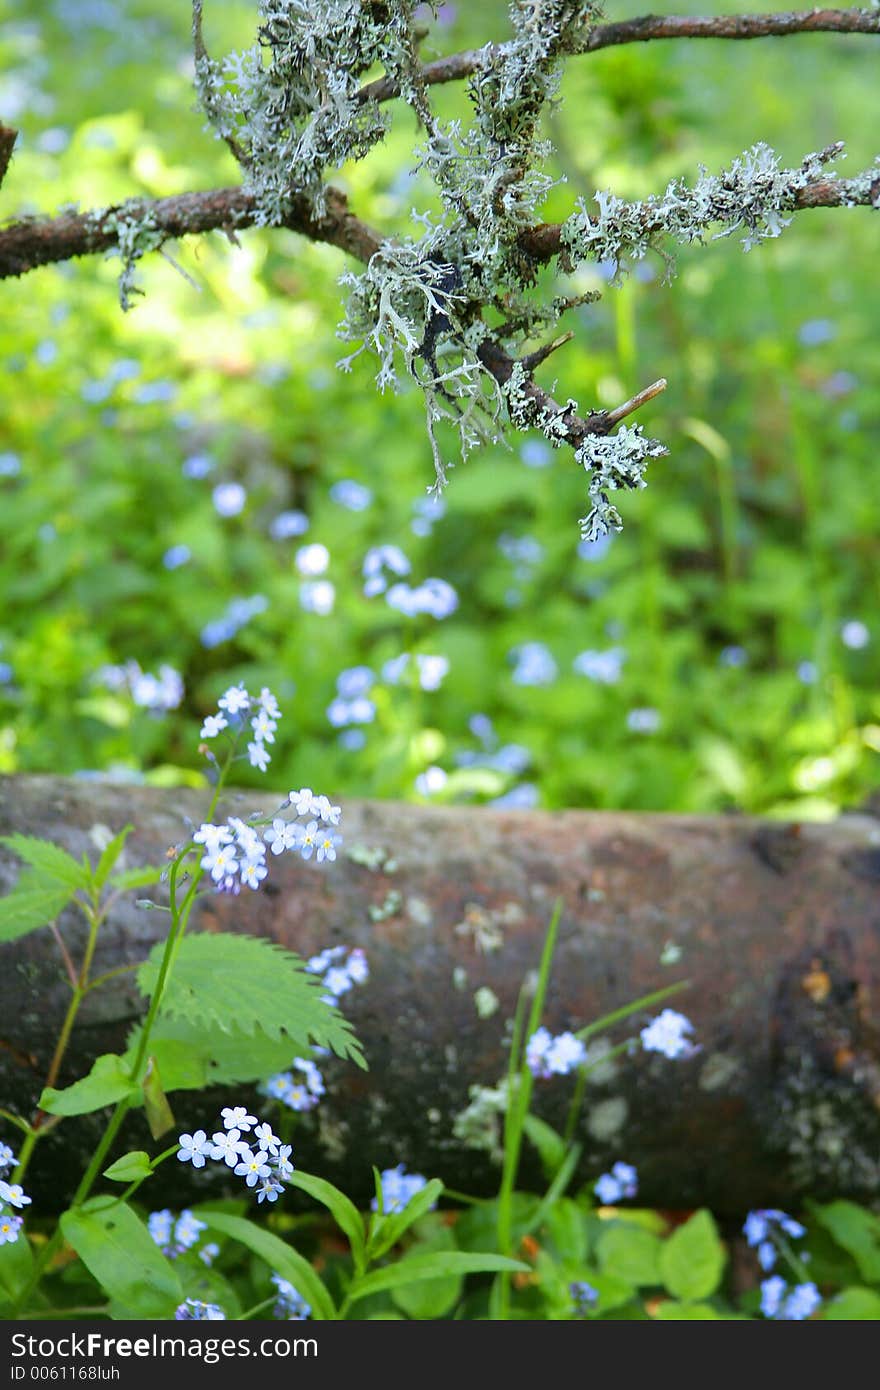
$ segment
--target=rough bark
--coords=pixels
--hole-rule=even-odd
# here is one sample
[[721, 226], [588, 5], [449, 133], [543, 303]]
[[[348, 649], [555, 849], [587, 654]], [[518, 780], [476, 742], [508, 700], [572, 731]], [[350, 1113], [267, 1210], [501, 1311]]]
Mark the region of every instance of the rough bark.
[[[532, 813], [344, 801], [345, 848], [336, 864], [321, 867], [284, 855], [259, 893], [205, 898], [192, 929], [246, 931], [269, 937], [304, 955], [338, 942], [365, 947], [371, 982], [346, 996], [347, 1011], [364, 1045], [370, 1070], [335, 1062], [327, 1067], [328, 1096], [296, 1129], [294, 1157], [300, 1167], [325, 1175], [364, 1202], [371, 1193], [370, 1167], [399, 1163], [477, 1195], [493, 1192], [499, 1175], [491, 1160], [455, 1139], [452, 1128], [473, 1084], [494, 1085], [506, 1071], [505, 1041], [520, 985], [537, 964], [555, 899], [562, 899], [560, 935], [544, 1020], [552, 1031], [578, 1027], [676, 979], [691, 983], [672, 1003], [694, 1021], [700, 1052], [676, 1062], [636, 1049], [588, 1088], [576, 1136], [585, 1147], [578, 1179], [587, 1181], [620, 1157], [638, 1165], [644, 1202], [673, 1209], [708, 1204], [721, 1214], [793, 1202], [802, 1195], [880, 1195], [880, 1046], [872, 1003], [880, 986], [880, 821], [856, 814], [823, 826], [621, 813]], [[0, 778], [0, 829], [53, 838], [77, 855], [94, 850], [90, 830], [134, 823], [127, 862], [156, 862], [185, 832], [183, 815], [200, 820], [205, 799], [195, 792], [38, 777]], [[68, 997], [63, 964], [48, 930], [0, 947], [0, 1102], [26, 1111], [38, 1096]], [[125, 974], [88, 998], [60, 1081], [74, 1080], [100, 1052], [118, 1049], [143, 1005]], [[70, 1193], [104, 1123], [96, 1116], [66, 1121], [39, 1146], [28, 1184], [39, 1206], [58, 1207]], [[164, 914], [137, 910], [133, 892], [114, 909], [103, 932], [95, 973], [143, 958], [164, 927]], [[206, 1175], [176, 1166], [143, 1197], [178, 1207], [206, 1192]], [[210, 1126], [229, 1094], [180, 1092], [171, 1097], [181, 1130]], [[558, 1078], [536, 1086], [537, 1113], [560, 1125], [572, 1092], [572, 1079]], [[248, 792], [229, 796], [229, 811], [272, 810], [279, 797]], [[127, 1121], [124, 1147], [152, 1147], [139, 1116]], [[496, 1012], [480, 1018], [473, 996], [483, 986], [499, 999]], [[0, 849], [0, 886], [12, 884], [18, 862]], [[656, 1008], [610, 1031], [612, 1042], [635, 1032]], [[501, 934], [497, 951], [479, 950], [480, 924]], [[82, 930], [73, 918], [60, 924], [75, 956]], [[540, 1187], [538, 1165], [527, 1157], [521, 1185]], [[366, 867], [364, 848], [383, 851], [393, 862]], [[267, 1104], [244, 1089], [233, 1101]], [[669, 965], [669, 942], [681, 957]]]

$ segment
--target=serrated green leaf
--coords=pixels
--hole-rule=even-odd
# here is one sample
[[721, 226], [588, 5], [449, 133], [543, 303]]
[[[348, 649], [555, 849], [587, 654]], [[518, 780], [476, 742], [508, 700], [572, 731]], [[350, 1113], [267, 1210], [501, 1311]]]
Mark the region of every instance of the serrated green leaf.
[[64, 885], [73, 891], [89, 887], [89, 875], [81, 864], [59, 846], [50, 841], [18, 834], [0, 837], [0, 841], [34, 869], [42, 880], [48, 879], [55, 883]]
[[664, 1242], [660, 1256], [660, 1271], [666, 1290], [685, 1303], [703, 1300], [717, 1290], [726, 1259], [726, 1253], [712, 1215], [705, 1209], [695, 1213]]
[[[186, 1019], [159, 1018], [151, 1034], [150, 1050], [157, 1058], [166, 1091], [201, 1089], [208, 1084], [257, 1082], [289, 1067], [295, 1056], [309, 1056], [311, 1049], [308, 1040], [284, 1036], [278, 1039], [268, 1037], [258, 1029], [251, 1035], [200, 1026]], [[133, 1062], [141, 1034], [140, 1026], [130, 1033], [125, 1059]]]
[[12, 892], [0, 899], [0, 942], [14, 940], [53, 921], [72, 898], [74, 890], [67, 886], [54, 882], [48, 883], [33, 870], [24, 870]]
[[39, 1101], [40, 1108], [48, 1113], [65, 1116], [86, 1114], [115, 1103], [127, 1095], [140, 1098], [140, 1087], [135, 1087], [121, 1057], [116, 1054], [104, 1054], [96, 1059], [88, 1075], [68, 1087], [61, 1089], [45, 1087]]
[[384, 1268], [373, 1271], [354, 1283], [349, 1293], [349, 1301], [353, 1303], [370, 1294], [423, 1280], [478, 1273], [495, 1273], [499, 1272], [530, 1273], [530, 1266], [520, 1261], [492, 1253], [472, 1253], [455, 1250], [430, 1254], [405, 1257]]
[[171, 1319], [183, 1298], [180, 1280], [171, 1262], [164, 1256], [145, 1225], [127, 1204], [101, 1197], [64, 1213], [60, 1220], [63, 1235], [113, 1302], [118, 1315], [137, 1318]]
[[125, 841], [133, 829], [133, 825], [128, 824], [105, 847], [94, 871], [93, 878], [95, 885], [98, 889], [102, 888], [124, 847]]
[[117, 1160], [104, 1171], [103, 1176], [112, 1181], [128, 1184], [151, 1175], [153, 1170], [148, 1154], [144, 1151], [131, 1151]]
[[824, 1320], [880, 1320], [880, 1295], [875, 1290], [854, 1286], [844, 1290], [836, 1297], [827, 1303], [823, 1314]]
[[[335, 1007], [324, 1002], [325, 988], [317, 976], [306, 973], [302, 959], [274, 943], [248, 935], [206, 934], [185, 937], [175, 957], [174, 967], [160, 1006], [160, 1015], [184, 1019], [228, 1032], [235, 1031], [248, 1035], [261, 1031], [276, 1040], [291, 1032], [310, 1038], [317, 1045], [328, 1047], [338, 1056], [366, 1065], [350, 1024]], [[165, 945], [159, 942], [138, 972], [138, 985], [147, 996], [153, 994]]]
[[825, 1204], [811, 1204], [811, 1211], [815, 1218], [832, 1236], [836, 1243], [854, 1259], [863, 1278], [870, 1283], [880, 1282], [880, 1218], [866, 1208], [852, 1202], [842, 1199]]
[[328, 1208], [339, 1226], [348, 1238], [356, 1263], [362, 1254], [365, 1246], [365, 1231], [363, 1217], [347, 1196], [329, 1182], [315, 1175], [296, 1170], [286, 1180], [287, 1184], [304, 1191]]
[[207, 1204], [195, 1208], [196, 1213], [209, 1227], [238, 1241], [264, 1260], [270, 1268], [292, 1284], [311, 1307], [313, 1317], [318, 1320], [335, 1320], [336, 1310], [329, 1292], [310, 1262], [279, 1237], [246, 1219], [226, 1213]]
[[159, 881], [168, 865], [146, 865], [144, 866], [120, 871], [111, 875], [109, 881], [110, 887], [123, 891], [149, 886]]

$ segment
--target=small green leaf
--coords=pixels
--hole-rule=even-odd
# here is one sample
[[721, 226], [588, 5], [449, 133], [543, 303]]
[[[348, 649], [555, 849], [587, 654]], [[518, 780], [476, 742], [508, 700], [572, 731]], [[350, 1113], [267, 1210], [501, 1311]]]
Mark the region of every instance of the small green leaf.
[[207, 1223], [209, 1227], [238, 1241], [264, 1260], [272, 1270], [290, 1282], [311, 1307], [313, 1317], [318, 1320], [335, 1320], [336, 1312], [331, 1296], [310, 1262], [279, 1237], [246, 1219], [217, 1210], [208, 1204], [195, 1209], [197, 1215]]
[[402, 1286], [414, 1282], [477, 1273], [497, 1272], [528, 1273], [531, 1267], [523, 1262], [491, 1253], [471, 1253], [454, 1250], [432, 1254], [405, 1257], [386, 1267], [373, 1271], [354, 1283], [349, 1293], [349, 1302], [354, 1302], [369, 1294]]
[[103, 1176], [112, 1181], [128, 1184], [150, 1176], [153, 1170], [148, 1154], [144, 1151], [130, 1151], [117, 1160], [103, 1172]]
[[376, 1259], [398, 1242], [406, 1231], [437, 1202], [443, 1190], [443, 1183], [438, 1179], [433, 1179], [411, 1197], [402, 1211], [381, 1216], [377, 1213], [373, 1218], [367, 1247], [370, 1260]]
[[329, 1209], [337, 1223], [349, 1240], [356, 1263], [363, 1254], [365, 1243], [364, 1221], [360, 1213], [347, 1196], [326, 1180], [311, 1174], [296, 1170], [286, 1180], [289, 1186], [294, 1186], [306, 1192]]
[[175, 1119], [163, 1087], [155, 1054], [151, 1054], [148, 1059], [147, 1068], [142, 1082], [145, 1113], [152, 1137], [156, 1141], [174, 1127]]
[[120, 871], [112, 875], [109, 880], [110, 887], [123, 891], [148, 886], [159, 881], [167, 866], [146, 865], [146, 866]]
[[140, 1097], [140, 1088], [133, 1085], [131, 1077], [124, 1065], [123, 1059], [116, 1054], [104, 1054], [96, 1059], [88, 1075], [66, 1088], [58, 1090], [49, 1086], [44, 1089], [39, 1101], [39, 1107], [48, 1113], [66, 1116], [86, 1114], [115, 1103], [127, 1095]]
[[162, 1253], [145, 1225], [125, 1203], [100, 1197], [64, 1213], [60, 1220], [63, 1235], [113, 1302], [120, 1317], [170, 1319], [183, 1299], [180, 1281], [172, 1264]]
[[552, 1180], [565, 1159], [568, 1146], [563, 1138], [548, 1124], [533, 1114], [527, 1114], [523, 1122], [523, 1128], [526, 1135], [538, 1151], [543, 1172], [548, 1181]]
[[53, 842], [33, 837], [14, 834], [10, 836], [0, 836], [0, 842], [6, 845], [20, 858], [36, 870], [41, 880], [49, 879], [58, 884], [62, 884], [74, 891], [88, 888], [89, 876], [82, 864]]
[[15, 940], [31, 931], [45, 926], [56, 918], [73, 896], [74, 890], [57, 882], [47, 882], [33, 870], [22, 871], [14, 890], [0, 899], [0, 942]]
[[662, 1243], [655, 1234], [633, 1225], [615, 1223], [602, 1230], [597, 1243], [597, 1257], [604, 1272], [615, 1275], [627, 1283], [637, 1286], [653, 1286], [661, 1283], [660, 1262]]
[[811, 1204], [811, 1211], [817, 1221], [828, 1231], [839, 1246], [853, 1257], [863, 1278], [869, 1283], [880, 1283], [880, 1218], [864, 1207], [846, 1200], [837, 1200], [827, 1204]]
[[655, 1315], [658, 1320], [719, 1320], [719, 1315], [716, 1310], [706, 1303], [692, 1302], [681, 1302], [673, 1300], [667, 1300], [660, 1305]]
[[99, 889], [103, 887], [114, 865], [117, 861], [124, 847], [125, 841], [133, 829], [133, 825], [128, 824], [105, 847], [94, 871], [93, 878], [95, 886]]
[[880, 1320], [880, 1296], [876, 1291], [858, 1286], [854, 1286], [844, 1290], [827, 1304], [824, 1311], [824, 1320]]
[[665, 1288], [676, 1297], [686, 1302], [696, 1301], [706, 1298], [717, 1290], [726, 1259], [726, 1252], [718, 1234], [714, 1219], [706, 1209], [695, 1213], [664, 1242], [660, 1256], [660, 1270]]
[[[391, 1291], [392, 1300], [409, 1318], [418, 1320], [439, 1319], [446, 1317], [460, 1299], [463, 1288], [463, 1277], [459, 1273], [434, 1280], [418, 1281], [399, 1286]], [[418, 1243], [412, 1248], [412, 1254], [426, 1254], [455, 1249], [455, 1241], [448, 1227], [436, 1223], [424, 1234], [430, 1218], [426, 1218], [420, 1225]]]

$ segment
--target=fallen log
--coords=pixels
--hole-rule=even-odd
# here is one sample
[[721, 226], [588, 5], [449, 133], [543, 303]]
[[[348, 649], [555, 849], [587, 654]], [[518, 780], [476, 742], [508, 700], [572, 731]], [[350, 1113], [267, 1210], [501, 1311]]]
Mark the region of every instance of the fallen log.
[[[592, 1073], [575, 1135], [584, 1148], [576, 1182], [590, 1181], [619, 1158], [637, 1165], [644, 1204], [679, 1209], [704, 1205], [732, 1217], [752, 1206], [790, 1206], [802, 1196], [880, 1196], [880, 1042], [873, 1005], [880, 982], [880, 820], [849, 814], [828, 825], [793, 825], [747, 819], [573, 811], [536, 813], [343, 801], [344, 848], [335, 864], [320, 865], [281, 855], [260, 892], [205, 897], [190, 928], [261, 934], [305, 956], [341, 943], [366, 950], [371, 980], [343, 1000], [370, 1064], [367, 1073], [332, 1058], [324, 1069], [329, 1091], [315, 1111], [297, 1118], [293, 1158], [299, 1167], [328, 1177], [363, 1204], [372, 1194], [371, 1166], [405, 1165], [477, 1196], [497, 1190], [498, 1162], [460, 1136], [472, 1085], [493, 1087], [505, 1073], [510, 1024], [521, 984], [536, 967], [555, 900], [563, 909], [544, 1021], [552, 1032], [578, 1027], [678, 979], [690, 985], [670, 1003], [693, 1020], [699, 1052], [677, 1062], [636, 1049]], [[196, 791], [33, 776], [0, 779], [0, 835], [18, 832], [53, 839], [77, 856], [94, 850], [96, 827], [136, 826], [126, 848], [127, 864], [155, 863], [201, 819], [206, 799]], [[0, 1105], [30, 1114], [41, 1091], [69, 991], [56, 943], [46, 929], [0, 947]], [[120, 1050], [144, 1003], [125, 973], [86, 999], [58, 1085], [76, 1080], [101, 1052]], [[69, 1197], [106, 1121], [101, 1114], [66, 1121], [38, 1146], [28, 1178], [36, 1209], [58, 1210]], [[119, 900], [101, 933], [94, 973], [141, 960], [164, 931], [166, 915], [135, 908], [135, 892]], [[221, 1103], [267, 1104], [248, 1087], [235, 1093], [177, 1092], [170, 1097], [181, 1130], [213, 1127]], [[141, 1194], [154, 1205], [180, 1206], [214, 1192], [205, 1173], [168, 1164]], [[537, 1083], [535, 1110], [561, 1127], [573, 1091], [571, 1077]], [[280, 797], [248, 791], [228, 794], [223, 810], [241, 815], [274, 809]], [[139, 1114], [127, 1119], [122, 1148], [156, 1149]], [[535, 1154], [525, 1153], [520, 1186], [540, 1191], [543, 1183]], [[0, 893], [13, 885], [19, 862], [0, 845]], [[83, 932], [75, 913], [60, 921], [75, 960]], [[636, 1033], [656, 1008], [609, 1030], [611, 1043]]]

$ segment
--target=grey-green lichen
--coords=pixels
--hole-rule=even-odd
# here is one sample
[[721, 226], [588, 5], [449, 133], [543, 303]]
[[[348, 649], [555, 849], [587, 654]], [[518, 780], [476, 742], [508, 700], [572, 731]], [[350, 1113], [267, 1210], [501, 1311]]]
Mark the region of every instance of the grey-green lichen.
[[[413, 380], [423, 392], [436, 491], [444, 487], [450, 465], [484, 443], [501, 441], [503, 416], [517, 429], [539, 429], [553, 446], [570, 445], [589, 475], [590, 510], [580, 523], [584, 537], [595, 538], [622, 524], [610, 493], [643, 486], [646, 463], [667, 451], [638, 428], [622, 426], [614, 435], [599, 411], [584, 422], [573, 399], [560, 406], [532, 380], [543, 353], [525, 350], [586, 297], [546, 299], [526, 235], [542, 223], [544, 206], [556, 180], [547, 172], [552, 151], [541, 125], [556, 101], [565, 58], [585, 51], [600, 9], [586, 0], [510, 0], [511, 38], [481, 48], [467, 83], [468, 111], [460, 118], [441, 121], [432, 107], [418, 52], [413, 0], [260, 0], [257, 41], [251, 48], [216, 63], [200, 41], [201, 0], [196, 0], [196, 83], [203, 111], [241, 163], [260, 223], [279, 225], [288, 217], [294, 201], [317, 219], [327, 213], [326, 179], [349, 161], [362, 159], [383, 139], [391, 119], [364, 81], [378, 66], [416, 116], [421, 130], [416, 169], [430, 179], [438, 204], [430, 211], [411, 211], [419, 231], [383, 241], [362, 272], [342, 275], [348, 301], [338, 335], [357, 347], [339, 363], [346, 370], [364, 349], [376, 354], [378, 388], [398, 390]], [[702, 169], [693, 187], [674, 179], [662, 194], [637, 203], [600, 191], [591, 212], [582, 198], [560, 230], [557, 255], [564, 271], [588, 259], [613, 263], [616, 279], [652, 249], [666, 257], [665, 242], [688, 243], [741, 232], [746, 249], [781, 233], [803, 192], [842, 151], [839, 144], [807, 157], [798, 169], [783, 169], [770, 147], [757, 143], [717, 176]], [[132, 266], [148, 245], [150, 227], [125, 227], [123, 294], [130, 297]], [[860, 195], [874, 188], [870, 171]]]
[[664, 193], [639, 202], [627, 202], [604, 191], [594, 195], [598, 212], [591, 216], [583, 199], [578, 201], [576, 212], [562, 225], [561, 240], [566, 261], [571, 267], [586, 259], [613, 262], [619, 275], [626, 260], [638, 261], [668, 238], [683, 244], [703, 241], [709, 227], [719, 226], [712, 239], [743, 231], [742, 243], [746, 252], [765, 239], [777, 237], [790, 222], [798, 193], [821, 176], [825, 165], [841, 155], [844, 147], [840, 142], [807, 156], [798, 169], [781, 169], [777, 155], [764, 142], [758, 142], [717, 176], [702, 167], [693, 188], [677, 178], [669, 183]]
[[103, 237], [109, 234], [115, 236], [115, 243], [106, 254], [120, 257], [122, 262], [118, 283], [120, 304], [124, 313], [133, 307], [133, 297], [143, 294], [136, 281], [136, 265], [146, 254], [160, 249], [169, 236], [159, 225], [155, 214], [145, 199], [133, 198], [113, 209], [101, 208], [89, 214], [88, 221], [94, 234]]
[[644, 435], [640, 426], [621, 425], [615, 435], [587, 435], [575, 451], [575, 457], [588, 473], [591, 510], [580, 520], [581, 534], [584, 540], [592, 541], [612, 530], [619, 531], [623, 525], [620, 513], [610, 500], [608, 493], [622, 489], [635, 489], [646, 487], [644, 475], [649, 460], [669, 453], [663, 444]]
[[320, 215], [324, 210], [325, 170], [338, 168], [349, 159], [362, 159], [384, 136], [389, 122], [377, 103], [357, 97], [366, 71], [378, 63], [392, 76], [401, 72], [410, 58], [412, 3], [381, 4], [358, 0], [261, 0], [256, 45], [217, 62], [200, 52], [196, 60], [196, 86], [203, 109], [216, 133], [236, 150], [265, 225], [282, 223], [294, 197], [305, 196]]

